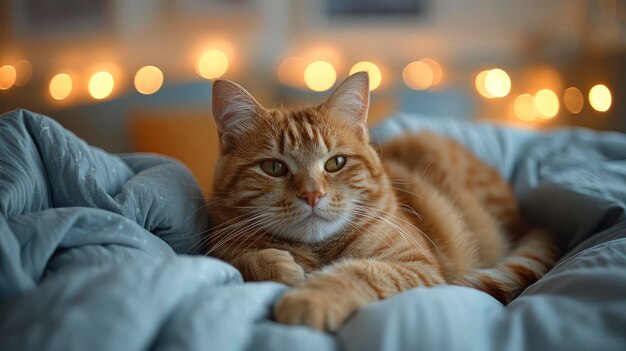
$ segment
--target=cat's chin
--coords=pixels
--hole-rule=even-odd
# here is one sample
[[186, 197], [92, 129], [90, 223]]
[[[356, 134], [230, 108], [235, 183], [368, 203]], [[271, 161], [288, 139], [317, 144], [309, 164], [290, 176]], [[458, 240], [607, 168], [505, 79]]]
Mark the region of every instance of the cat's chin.
[[291, 226], [291, 230], [284, 234], [290, 237], [290, 239], [299, 241], [308, 244], [318, 244], [331, 238], [338, 233], [339, 233], [346, 223], [343, 218], [329, 219], [313, 213], [310, 215]]

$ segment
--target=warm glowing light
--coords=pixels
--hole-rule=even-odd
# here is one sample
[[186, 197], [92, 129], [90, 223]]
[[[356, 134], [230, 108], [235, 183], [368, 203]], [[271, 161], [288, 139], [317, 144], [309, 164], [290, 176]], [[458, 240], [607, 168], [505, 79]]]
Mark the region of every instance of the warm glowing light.
[[277, 70], [278, 78], [283, 84], [295, 87], [301, 87], [305, 86], [303, 78], [304, 71], [306, 67], [306, 61], [300, 57], [294, 57], [288, 57], [282, 61]]
[[325, 91], [331, 88], [334, 84], [336, 80], [336, 72], [334, 67], [329, 63], [325, 61], [314, 61], [307, 66], [304, 72], [304, 79], [305, 83], [311, 90], [319, 92]]
[[492, 69], [485, 75], [484, 80], [484, 85], [485, 89], [492, 97], [497, 98], [503, 97], [507, 96], [510, 91], [511, 87], [511, 81], [508, 75], [504, 70], [500, 69]]
[[435, 77], [432, 68], [428, 64], [422, 61], [414, 61], [416, 62], [409, 63], [403, 70], [402, 76], [405, 83], [409, 88], [416, 90], [424, 90], [432, 86], [434, 82]]
[[152, 94], [158, 91], [161, 87], [163, 83], [164, 78], [162, 73], [160, 69], [154, 66], [144, 66], [137, 71], [134, 78], [134, 83], [135, 87], [139, 93], [146, 95]]
[[350, 71], [350, 75], [355, 73], [361, 71], [367, 72], [369, 77], [369, 86], [370, 92], [374, 90], [380, 85], [382, 78], [381, 72], [379, 68], [373, 63], [368, 61], [361, 61], [356, 64], [352, 67]]
[[559, 110], [559, 100], [557, 95], [552, 90], [548, 89], [542, 89], [537, 92], [534, 97], [535, 107], [541, 118], [545, 119], [549, 119], [555, 117]]
[[69, 75], [64, 73], [61, 73], [54, 76], [51, 80], [49, 86], [49, 92], [53, 99], [58, 100], [62, 100], [67, 98], [71, 92], [73, 86], [72, 79]]
[[514, 102], [514, 112], [517, 118], [523, 121], [530, 121], [535, 120], [537, 116], [536, 116], [534, 104], [534, 97], [529, 94], [522, 94], [517, 96]]
[[563, 86], [563, 79], [557, 69], [551, 66], [540, 64], [531, 64], [520, 70], [518, 77], [519, 83], [516, 81], [517, 85], [524, 88], [527, 91], [531, 91], [535, 92], [542, 89], [549, 89], [556, 92], [562, 92], [566, 86]]
[[589, 101], [592, 107], [596, 110], [600, 112], [604, 112], [608, 110], [611, 106], [612, 102], [612, 96], [610, 91], [605, 85], [599, 84], [591, 88], [589, 92]]
[[432, 84], [433, 86], [437, 85], [442, 81], [443, 77], [443, 70], [441, 66], [436, 60], [428, 58], [421, 60], [423, 62], [427, 64], [431, 69], [433, 76], [433, 80]]
[[568, 111], [574, 114], [580, 113], [583, 107], [584, 103], [584, 97], [582, 93], [578, 88], [574, 87], [569, 87], [564, 91], [563, 98], [564, 104]]
[[17, 74], [16, 71], [15, 67], [14, 67], [10, 65], [5, 65], [1, 67], [0, 68], [0, 90], [6, 90], [12, 87], [15, 83]]
[[105, 71], [99, 71], [94, 74], [90, 79], [88, 85], [88, 91], [92, 97], [99, 100], [108, 97], [112, 93], [115, 84], [113, 75], [109, 72]]
[[199, 75], [204, 78], [209, 79], [216, 79], [224, 75], [228, 69], [229, 63], [228, 57], [226, 55], [223, 51], [215, 49], [207, 51], [199, 57], [196, 63], [196, 70]]
[[31, 80], [32, 74], [32, 66], [30, 62], [26, 60], [21, 60], [16, 63], [15, 67], [17, 72], [15, 84], [17, 86], [23, 86], [27, 84]]
[[492, 98], [495, 97], [491, 95], [490, 92], [486, 90], [485, 83], [485, 79], [490, 70], [484, 70], [477, 74], [475, 81], [475, 86], [480, 95], [486, 98]]

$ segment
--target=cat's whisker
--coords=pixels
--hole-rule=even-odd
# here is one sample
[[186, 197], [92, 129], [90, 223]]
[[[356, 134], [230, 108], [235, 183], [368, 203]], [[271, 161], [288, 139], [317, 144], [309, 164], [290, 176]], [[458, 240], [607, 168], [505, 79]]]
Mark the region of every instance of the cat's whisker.
[[213, 231], [214, 234], [220, 232], [216, 230], [228, 225], [232, 222], [236, 221], [241, 218], [246, 216], [250, 216], [250, 213], [245, 213], [238, 216], [232, 218], [220, 224], [209, 229], [209, 230]]
[[[249, 232], [249, 236], [254, 235], [259, 233], [263, 228], [266, 224], [270, 223], [274, 220], [271, 216], [267, 216], [259, 221], [252, 224], [252, 225], [245, 229], [246, 232]], [[249, 247], [254, 245], [261, 237], [261, 235], [256, 235], [255, 239], [247, 245], [243, 252], [246, 252]], [[244, 241], [240, 241], [234, 249], [233, 247], [233, 251], [239, 251], [239, 248]], [[229, 246], [225, 246], [228, 248]]]
[[[227, 243], [226, 248], [230, 247], [233, 243], [233, 239], [241, 235], [253, 235], [257, 233], [262, 225], [273, 219], [266, 214], [259, 214], [248, 221], [240, 228], [236, 228], [235, 231], [227, 233], [218, 243], [214, 244], [209, 253], [214, 251], [218, 248], [225, 243]], [[241, 240], [237, 247], [238, 248], [241, 244]]]
[[397, 252], [396, 248], [395, 247], [392, 242], [388, 240], [389, 238], [389, 233], [383, 237], [380, 233], [371, 229], [363, 227], [360, 228], [356, 226], [356, 225], [352, 223], [352, 219], [344, 216], [339, 215], [338, 217], [344, 220], [351, 227], [360, 234], [363, 235], [361, 228], [367, 230], [366, 234], [372, 234], [376, 236], [386, 243], [388, 247]]
[[[389, 222], [386, 218], [382, 218], [385, 214], [381, 212], [381, 213], [378, 214], [381, 216], [375, 216], [377, 215], [371, 213], [372, 209], [366, 208], [356, 208], [355, 211], [365, 218], [367, 218], [371, 219], [375, 221], [380, 220], [386, 221], [390, 225], [403, 236], [406, 234], [402, 228], [400, 228], [394, 223]], [[420, 245], [416, 243], [418, 247]], [[374, 209], [373, 211], [376, 212]]]
[[413, 215], [421, 222], [423, 221], [423, 216], [422, 216], [419, 214], [411, 207], [409, 205], [401, 204], [398, 209], [406, 213]]
[[232, 251], [237, 252], [246, 252], [248, 248], [258, 241], [261, 237], [260, 231], [261, 227], [275, 219], [270, 217], [262, 219], [258, 222], [253, 223], [247, 227], [240, 230], [238, 232], [233, 238], [228, 241], [227, 246], [223, 249], [230, 249], [235, 237], [242, 237], [256, 235], [255, 239], [247, 245], [245, 249], [239, 251], [239, 248], [243, 242], [247, 240], [237, 240], [239, 241], [236, 247], [232, 248]]
[[421, 199], [424, 199], [423, 196], [420, 195], [405, 189], [393, 186], [391, 186], [393, 190], [394, 189], [405, 193], [412, 195]]
[[[261, 235], [258, 235], [256, 239], [246, 246], [242, 251], [242, 252], [246, 252], [249, 248], [258, 242], [258, 241], [261, 237]], [[276, 220], [278, 219], [274, 218], [270, 218], [270, 223], [269, 221], [270, 226], [277, 225]], [[274, 232], [273, 230], [269, 230], [272, 232], [270, 239], [270, 243], [271, 242], [271, 238], [274, 236]], [[280, 228], [281, 232], [286, 228], [284, 226]], [[264, 225], [268, 223], [266, 223], [261, 224]]]
[[[429, 241], [438, 252], [440, 252], [439, 248], [433, 240], [425, 233], [408, 220], [395, 215], [390, 212], [385, 213], [385, 214], [391, 217], [396, 219], [396, 221], [400, 221], [405, 224], [410, 226], [411, 227]], [[418, 217], [418, 219], [423, 220], [423, 219], [414, 209], [407, 205], [404, 205], [399, 208], [404, 210], [408, 209], [412, 210], [410, 212]]]
[[425, 166], [424, 170], [420, 176], [420, 178], [423, 178], [425, 176], [433, 161], [434, 160], [430, 160], [426, 167]]
[[[416, 247], [424, 256], [428, 260], [430, 264], [434, 266], [434, 264], [431, 259], [427, 252], [418, 241], [418, 240], [411, 235], [394, 216], [389, 213], [381, 213], [381, 215], [377, 217], [371, 215], [367, 210], [373, 210], [370, 208], [361, 208], [358, 210], [362, 211], [362, 214], [372, 216], [371, 218], [376, 218], [385, 222], [391, 226], [395, 230], [408, 242], [413, 243]], [[429, 240], [436, 246], [433, 241], [422, 232], [418, 230], [418, 232], [424, 236]]]
[[[231, 241], [241, 233], [246, 231], [255, 226], [257, 220], [263, 217], [261, 214], [256, 216], [252, 217], [231, 225], [222, 229], [211, 236], [219, 238], [217, 242], [213, 243], [210, 243], [211, 249], [206, 253], [208, 254], [214, 251], [225, 243], [227, 243]], [[212, 240], [210, 238], [209, 242]]]
[[[240, 227], [245, 226], [256, 219], [257, 215], [243, 220], [226, 226], [219, 230], [212, 232], [211, 235], [198, 242], [203, 242], [202, 245], [210, 242], [214, 237], [218, 237], [225, 233], [227, 233], [223, 237], [217, 241], [219, 242], [213, 245], [217, 245], [225, 240], [229, 240], [230, 233], [234, 230], [238, 230]], [[231, 219], [231, 221], [236, 220], [236, 219]], [[212, 251], [205, 253], [208, 254]]]
[[246, 215], [247, 214], [243, 214], [243, 215], [238, 216], [227, 221], [217, 226], [213, 227], [209, 227], [209, 228], [195, 234], [178, 238], [167, 239], [173, 241], [187, 240], [187, 239], [199, 236], [215, 230], [216, 229], [221, 227]]

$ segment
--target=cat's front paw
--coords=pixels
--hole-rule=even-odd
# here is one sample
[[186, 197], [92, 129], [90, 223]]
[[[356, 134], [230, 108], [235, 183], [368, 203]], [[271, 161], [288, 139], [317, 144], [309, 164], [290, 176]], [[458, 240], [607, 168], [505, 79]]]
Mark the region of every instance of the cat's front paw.
[[345, 296], [339, 296], [332, 290], [308, 288], [303, 287], [293, 289], [282, 296], [274, 308], [275, 317], [277, 321], [284, 324], [299, 325], [305, 325], [323, 331], [334, 332], [342, 326], [347, 318], [355, 311], [357, 307], [345, 301]]
[[254, 262], [254, 268], [250, 273], [254, 276], [249, 280], [266, 281], [276, 281], [290, 286], [294, 286], [305, 278], [305, 273], [302, 267], [296, 262], [291, 254], [287, 251], [276, 249], [264, 249], [255, 253]]

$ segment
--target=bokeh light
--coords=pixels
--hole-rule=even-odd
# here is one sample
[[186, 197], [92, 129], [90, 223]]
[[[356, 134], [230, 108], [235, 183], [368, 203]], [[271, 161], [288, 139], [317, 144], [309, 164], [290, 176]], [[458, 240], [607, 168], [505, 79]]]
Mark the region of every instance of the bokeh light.
[[564, 91], [563, 80], [558, 70], [554, 67], [543, 64], [533, 64], [528, 67], [522, 68], [517, 76], [516, 83], [517, 87], [523, 87], [525, 91], [531, 91], [535, 92], [544, 89], [549, 89], [556, 92]]
[[309, 64], [306, 68], [304, 72], [304, 81], [308, 88], [314, 91], [320, 92], [325, 91], [331, 88], [334, 84], [336, 80], [336, 72], [334, 67], [329, 63], [325, 61], [315, 61]]
[[71, 92], [73, 87], [73, 84], [71, 76], [65, 73], [59, 73], [52, 78], [49, 84], [49, 92], [52, 98], [56, 100], [63, 100], [67, 98]]
[[541, 118], [545, 119], [549, 119], [554, 118], [558, 114], [559, 108], [559, 100], [557, 95], [552, 90], [548, 89], [542, 89], [537, 92], [534, 97], [535, 107]]
[[367, 61], [361, 61], [356, 64], [352, 67], [350, 71], [350, 75], [351, 75], [357, 72], [363, 71], [368, 73], [369, 79], [369, 87], [370, 91], [375, 90], [381, 83], [382, 79], [382, 75], [380, 70], [377, 65], [371, 62]]
[[201, 55], [198, 59], [196, 63], [196, 70], [199, 75], [204, 78], [209, 79], [216, 79], [224, 75], [227, 70], [229, 65], [229, 61], [227, 55], [222, 51], [217, 49], [213, 49], [207, 51]]
[[403, 79], [406, 85], [410, 88], [416, 90], [423, 90], [427, 89], [433, 85], [435, 79], [433, 71], [431, 67], [426, 63], [422, 61], [417, 61], [410, 63], [404, 68], [402, 73]]
[[532, 121], [536, 119], [536, 117], [534, 97], [530, 94], [522, 94], [517, 96], [514, 102], [514, 112], [516, 116], [519, 120], [526, 121]]
[[600, 112], [604, 112], [608, 110], [611, 106], [612, 102], [612, 96], [610, 90], [604, 84], [599, 84], [592, 87], [589, 92], [589, 100], [591, 107]]
[[304, 87], [305, 85], [303, 76], [306, 68], [306, 63], [304, 59], [296, 56], [291, 56], [293, 57], [288, 57], [283, 60], [278, 67], [277, 73], [279, 81], [283, 84], [294, 87]]
[[563, 101], [566, 108], [570, 113], [577, 114], [581, 112], [583, 108], [584, 104], [584, 97], [582, 93], [578, 88], [574, 87], [570, 87], [565, 90], [563, 96]]
[[495, 97], [491, 95], [489, 91], [486, 90], [485, 83], [485, 79], [490, 70], [483, 70], [476, 75], [475, 82], [475, 86], [480, 95], [486, 98], [492, 98]]
[[431, 69], [433, 75], [433, 79], [432, 86], [435, 86], [442, 82], [443, 76], [443, 70], [441, 66], [436, 60], [428, 58], [426, 58], [422, 60], [421, 61], [427, 64]]
[[15, 66], [16, 70], [16, 77], [15, 86], [23, 86], [30, 82], [32, 75], [32, 65], [29, 61], [25, 60], [21, 60], [16, 62]]
[[14, 67], [10, 65], [5, 65], [1, 67], [0, 68], [0, 90], [6, 90], [12, 87], [15, 83], [17, 74], [16, 71], [15, 67]]
[[161, 87], [164, 79], [163, 74], [160, 69], [154, 66], [144, 66], [137, 71], [134, 78], [134, 85], [138, 92], [145, 95], [149, 95], [154, 93], [158, 91]]
[[507, 96], [511, 89], [511, 81], [509, 76], [504, 70], [496, 68], [489, 71], [484, 77], [484, 87], [490, 96], [495, 98], [499, 98]]
[[88, 86], [88, 91], [92, 97], [99, 100], [108, 97], [112, 92], [114, 88], [115, 83], [113, 75], [107, 71], [99, 71], [92, 75], [89, 81]]

